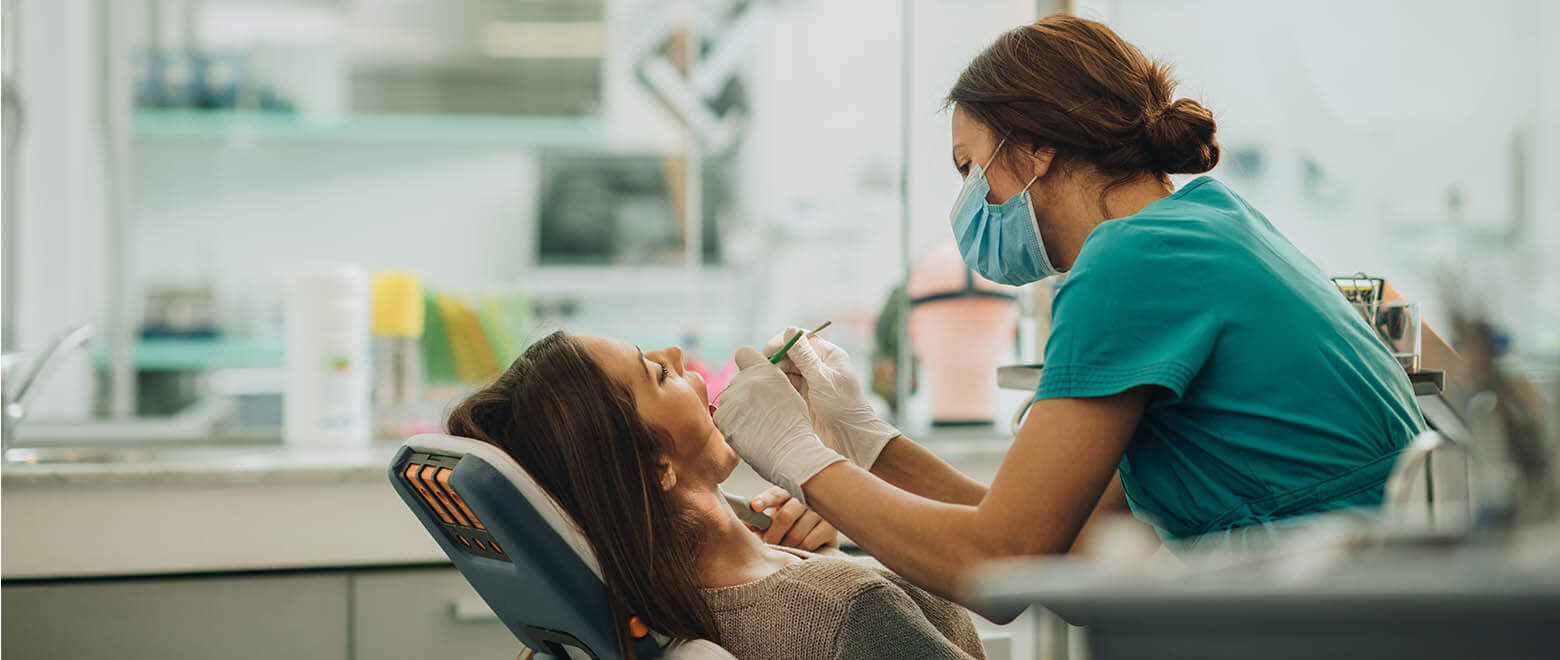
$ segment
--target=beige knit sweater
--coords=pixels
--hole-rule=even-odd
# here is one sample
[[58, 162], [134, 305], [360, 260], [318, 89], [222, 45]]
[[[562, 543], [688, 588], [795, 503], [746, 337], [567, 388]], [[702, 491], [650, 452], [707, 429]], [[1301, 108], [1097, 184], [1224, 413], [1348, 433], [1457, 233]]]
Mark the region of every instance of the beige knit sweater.
[[756, 582], [735, 586], [701, 590], [714, 615], [724, 647], [740, 659], [905, 658], [984, 658], [984, 653], [967, 612], [959, 606], [928, 593], [870, 559], [848, 558], [844, 555], [821, 555], [783, 547], [771, 546], [803, 558]]

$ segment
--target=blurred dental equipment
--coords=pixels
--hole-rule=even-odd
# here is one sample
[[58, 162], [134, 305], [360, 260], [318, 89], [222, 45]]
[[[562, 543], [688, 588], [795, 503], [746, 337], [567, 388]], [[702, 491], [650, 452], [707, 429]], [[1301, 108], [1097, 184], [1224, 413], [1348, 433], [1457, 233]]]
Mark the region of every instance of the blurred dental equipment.
[[1357, 273], [1351, 276], [1331, 278], [1332, 283], [1346, 298], [1409, 374], [1421, 371], [1421, 335], [1419, 307], [1415, 302], [1400, 300], [1388, 300], [1386, 294], [1386, 281], [1382, 278], [1369, 276], [1363, 273]]

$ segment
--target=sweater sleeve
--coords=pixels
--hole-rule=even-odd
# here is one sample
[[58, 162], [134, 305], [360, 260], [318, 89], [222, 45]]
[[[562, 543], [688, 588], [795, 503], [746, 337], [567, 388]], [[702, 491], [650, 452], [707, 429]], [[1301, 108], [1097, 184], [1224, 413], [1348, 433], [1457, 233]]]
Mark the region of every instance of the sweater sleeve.
[[954, 643], [931, 623], [912, 599], [892, 584], [877, 584], [855, 595], [849, 603], [842, 623], [836, 635], [832, 657], [844, 660], [863, 658], [943, 658], [968, 660], [974, 657]]

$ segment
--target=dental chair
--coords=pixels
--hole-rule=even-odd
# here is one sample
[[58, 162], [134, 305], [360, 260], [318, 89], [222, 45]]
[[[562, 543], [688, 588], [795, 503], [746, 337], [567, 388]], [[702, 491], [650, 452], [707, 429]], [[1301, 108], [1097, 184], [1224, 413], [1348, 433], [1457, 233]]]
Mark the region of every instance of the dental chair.
[[[405, 441], [388, 468], [392, 486], [458, 569], [518, 641], [541, 658], [585, 658], [607, 660], [622, 658], [599, 564], [579, 528], [528, 473], [499, 448], [481, 441], [441, 434], [419, 434]], [[672, 644], [634, 616], [629, 623], [637, 658], [661, 658], [669, 660], [735, 660], [733, 655], [706, 639]]]

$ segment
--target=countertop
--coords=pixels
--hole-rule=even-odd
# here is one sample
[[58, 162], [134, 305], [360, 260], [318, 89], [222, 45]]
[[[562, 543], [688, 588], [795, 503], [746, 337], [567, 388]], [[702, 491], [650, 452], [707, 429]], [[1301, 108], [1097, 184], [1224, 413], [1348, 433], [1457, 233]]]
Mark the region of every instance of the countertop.
[[32, 463], [9, 461], [0, 466], [0, 483], [7, 487], [158, 485], [190, 484], [267, 485], [294, 482], [310, 483], [384, 480], [390, 460], [400, 445], [394, 442], [380, 442], [362, 447], [298, 447], [279, 444], [229, 445], [146, 449], [147, 457], [136, 460]]

